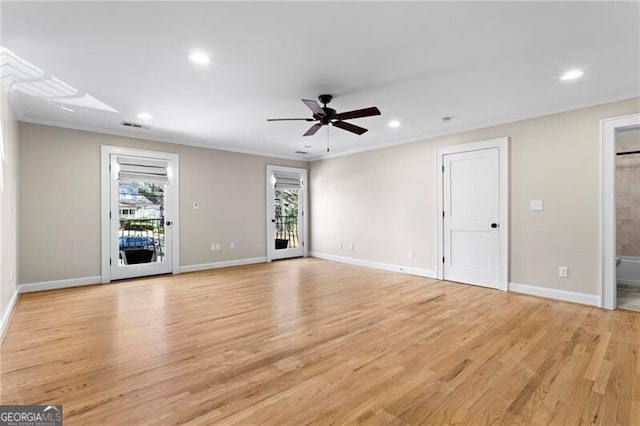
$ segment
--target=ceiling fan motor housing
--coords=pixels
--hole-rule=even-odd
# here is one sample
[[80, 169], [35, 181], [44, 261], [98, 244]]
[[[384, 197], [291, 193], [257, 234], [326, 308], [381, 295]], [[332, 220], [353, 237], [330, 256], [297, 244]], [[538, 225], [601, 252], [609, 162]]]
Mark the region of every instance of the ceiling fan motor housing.
[[323, 107], [324, 115], [315, 114], [314, 113], [313, 118], [320, 121], [321, 123], [325, 125], [329, 124], [336, 114], [336, 110], [328, 107]]

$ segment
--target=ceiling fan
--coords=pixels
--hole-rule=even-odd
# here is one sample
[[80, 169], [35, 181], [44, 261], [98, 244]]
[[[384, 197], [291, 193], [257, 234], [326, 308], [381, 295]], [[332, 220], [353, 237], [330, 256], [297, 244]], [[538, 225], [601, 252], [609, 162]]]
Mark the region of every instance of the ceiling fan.
[[334, 96], [327, 94], [319, 95], [319, 100], [324, 106], [320, 106], [317, 101], [312, 100], [302, 99], [302, 102], [310, 108], [313, 113], [312, 118], [290, 118], [268, 119], [266, 121], [306, 121], [311, 122], [316, 121], [318, 122], [310, 127], [303, 136], [310, 136], [315, 134], [322, 126], [330, 124], [341, 129], [360, 135], [361, 135], [369, 130], [344, 121], [345, 120], [380, 115], [381, 113], [377, 107], [372, 107], [339, 113], [335, 109], [327, 107], [327, 104], [331, 102]]

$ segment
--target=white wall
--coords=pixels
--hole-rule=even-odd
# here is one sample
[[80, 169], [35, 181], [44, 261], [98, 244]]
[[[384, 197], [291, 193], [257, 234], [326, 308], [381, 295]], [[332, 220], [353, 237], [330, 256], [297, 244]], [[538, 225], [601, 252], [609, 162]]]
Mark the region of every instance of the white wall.
[[5, 91], [0, 87], [0, 125], [2, 134], [0, 138], [0, 163], [0, 279], [0, 318], [4, 314], [11, 299], [15, 294], [17, 279], [17, 198], [18, 176], [18, 124], [7, 100]]
[[[129, 138], [20, 122], [20, 128], [20, 252], [20, 283], [28, 283], [100, 276], [100, 145], [111, 145], [178, 153], [180, 158], [180, 266], [187, 266], [266, 256], [265, 213], [266, 164], [273, 164], [306, 168], [308, 163]], [[221, 250], [213, 252], [209, 247], [214, 241], [221, 244]], [[193, 201], [199, 201], [200, 209], [193, 209]], [[228, 248], [231, 241], [235, 242], [236, 249]]]
[[[356, 154], [312, 162], [310, 167], [311, 211], [311, 250], [315, 252], [430, 270], [436, 270], [436, 147], [486, 140], [505, 136], [510, 137], [511, 156], [510, 163], [511, 228], [510, 233], [510, 282], [551, 288], [593, 295], [599, 294], [599, 132], [601, 119], [625, 115], [640, 111], [640, 98], [547, 116]], [[529, 212], [529, 200], [544, 200], [544, 212]], [[557, 276], [557, 268], [561, 265], [569, 267], [569, 277], [564, 279]], [[339, 243], [353, 243], [354, 251], [339, 249]], [[408, 259], [408, 250], [415, 251], [415, 259]]]

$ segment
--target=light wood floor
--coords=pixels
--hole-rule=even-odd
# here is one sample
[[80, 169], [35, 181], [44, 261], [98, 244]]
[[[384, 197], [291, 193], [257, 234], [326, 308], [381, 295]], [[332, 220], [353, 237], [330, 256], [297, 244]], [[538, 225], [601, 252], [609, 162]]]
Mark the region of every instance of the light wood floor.
[[300, 259], [250, 266], [22, 295], [1, 350], [1, 404], [63, 404], [65, 425], [252, 424], [362, 423], [373, 424], [580, 424], [627, 425], [640, 424], [640, 313], [606, 310], [311, 259]]

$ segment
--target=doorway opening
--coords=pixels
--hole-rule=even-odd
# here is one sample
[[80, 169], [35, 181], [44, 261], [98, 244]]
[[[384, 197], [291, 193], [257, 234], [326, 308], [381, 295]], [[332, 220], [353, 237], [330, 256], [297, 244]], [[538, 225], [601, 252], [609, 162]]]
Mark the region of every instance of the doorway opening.
[[627, 116], [609, 119], [601, 122], [601, 205], [601, 245], [602, 249], [601, 278], [602, 292], [601, 307], [608, 309], [622, 308], [640, 311], [640, 201], [640, 127], [640, 113]]
[[277, 166], [267, 166], [266, 210], [267, 214], [266, 222], [267, 248], [267, 261], [287, 258], [307, 256], [308, 249], [305, 245], [305, 241], [307, 226], [307, 218], [305, 214], [307, 202], [306, 190], [307, 184], [307, 171], [303, 169]]
[[177, 216], [178, 212], [177, 197], [177, 170], [178, 158], [176, 154], [172, 154], [115, 147], [102, 146], [102, 256], [103, 260], [102, 279], [103, 283], [119, 279], [178, 272]]
[[616, 148], [616, 275], [617, 308], [640, 311], [640, 125], [626, 128], [617, 129], [615, 142]]
[[485, 141], [444, 147], [436, 149], [437, 173], [438, 214], [437, 229], [438, 240], [437, 247], [437, 278], [499, 289], [507, 292], [508, 285], [509, 192], [508, 187], [508, 137]]

